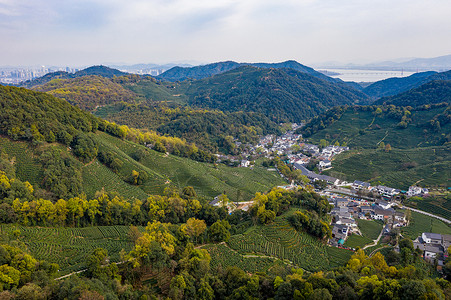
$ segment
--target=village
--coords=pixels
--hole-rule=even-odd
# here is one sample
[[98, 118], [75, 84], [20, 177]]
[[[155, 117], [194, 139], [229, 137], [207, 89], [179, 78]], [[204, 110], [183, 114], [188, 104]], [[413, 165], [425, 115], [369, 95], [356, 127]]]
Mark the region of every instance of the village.
[[[317, 145], [304, 142], [301, 135], [294, 132], [303, 124], [292, 124], [292, 129], [281, 136], [270, 135], [262, 137], [257, 145], [248, 145], [247, 152], [243, 153], [241, 161], [237, 161], [240, 167], [252, 167], [253, 163], [249, 158], [256, 155], [264, 155], [265, 158], [272, 159], [276, 156], [283, 156], [287, 158], [286, 163], [290, 165], [295, 169], [300, 171], [312, 182], [324, 181], [324, 189], [315, 191], [328, 199], [333, 208], [330, 213], [332, 234], [327, 244], [333, 247], [348, 248], [345, 244], [348, 238], [353, 235], [363, 236], [358, 226], [359, 220], [364, 220], [378, 222], [383, 225], [378, 238], [364, 247], [376, 245], [382, 237], [387, 237], [394, 234], [398, 234], [400, 228], [408, 225], [409, 219], [405, 210], [400, 210], [401, 204], [400, 199], [415, 196], [423, 196], [428, 194], [428, 190], [417, 186], [411, 186], [405, 191], [381, 185], [373, 186], [367, 182], [356, 180], [350, 183], [327, 175], [319, 174], [307, 168], [312, 161], [316, 162], [315, 170], [321, 172], [332, 167], [331, 162], [334, 156], [349, 150], [348, 146], [330, 145]], [[437, 234], [425, 232], [414, 241], [414, 247], [422, 252], [422, 256], [426, 259], [437, 261], [438, 265], [442, 265], [448, 248], [451, 244], [451, 236]], [[252, 205], [252, 201], [242, 202], [230, 202], [227, 205], [230, 214], [233, 210], [240, 209], [247, 211]], [[222, 206], [223, 200], [219, 194], [209, 205]], [[289, 185], [280, 187], [286, 189], [295, 189], [300, 187], [293, 182]], [[355, 251], [355, 247], [349, 249]]]

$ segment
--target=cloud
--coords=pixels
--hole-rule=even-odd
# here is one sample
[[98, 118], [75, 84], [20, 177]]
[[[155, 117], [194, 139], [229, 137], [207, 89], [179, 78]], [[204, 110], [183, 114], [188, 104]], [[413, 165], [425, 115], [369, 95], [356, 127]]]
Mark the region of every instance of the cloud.
[[407, 56], [435, 56], [447, 54], [451, 46], [451, 41], [447, 36], [451, 29], [451, 2], [443, 0], [428, 1], [408, 0], [287, 0], [281, 1], [263, 0], [141, 0], [0, 0], [0, 38], [7, 42], [0, 45], [1, 56], [0, 63], [39, 60], [72, 63], [99, 63], [103, 61], [160, 62], [187, 60], [191, 59], [206, 61], [229, 59], [248, 61], [270, 61], [288, 59], [297, 59], [303, 62], [334, 60], [352, 61], [362, 59], [376, 60]]

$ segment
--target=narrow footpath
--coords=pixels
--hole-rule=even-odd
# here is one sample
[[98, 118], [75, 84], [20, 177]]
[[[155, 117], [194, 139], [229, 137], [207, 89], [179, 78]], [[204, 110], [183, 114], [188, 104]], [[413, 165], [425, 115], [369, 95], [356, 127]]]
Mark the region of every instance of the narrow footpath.
[[383, 227], [377, 239], [372, 241], [374, 242], [373, 243], [365, 245], [362, 249], [364, 250], [364, 249], [377, 245], [379, 241], [382, 236], [384, 228], [385, 227]]

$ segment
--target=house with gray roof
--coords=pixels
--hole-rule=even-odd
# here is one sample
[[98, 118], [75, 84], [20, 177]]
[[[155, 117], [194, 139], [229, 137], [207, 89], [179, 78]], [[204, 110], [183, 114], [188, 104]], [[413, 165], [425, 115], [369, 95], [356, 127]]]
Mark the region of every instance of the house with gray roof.
[[433, 233], [422, 233], [422, 235], [421, 237], [424, 242], [428, 244], [441, 244], [442, 242], [442, 236], [441, 234]]

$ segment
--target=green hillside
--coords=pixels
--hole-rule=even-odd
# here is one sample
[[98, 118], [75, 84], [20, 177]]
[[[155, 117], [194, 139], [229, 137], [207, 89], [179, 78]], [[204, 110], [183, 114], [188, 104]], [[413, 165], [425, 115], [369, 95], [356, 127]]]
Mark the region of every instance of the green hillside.
[[[93, 197], [96, 191], [116, 192], [127, 198], [145, 199], [147, 194], [162, 193], [166, 186], [181, 190], [184, 186], [193, 186], [196, 192], [204, 197], [211, 198], [225, 191], [231, 199], [248, 200], [257, 191], [263, 192], [284, 182], [278, 174], [258, 167], [252, 170], [247, 168], [234, 168], [208, 163], [200, 163], [187, 157], [203, 161], [213, 161], [211, 154], [199, 150], [195, 145], [167, 136], [163, 137], [151, 132], [141, 132], [105, 122], [67, 103], [50, 95], [14, 87], [0, 87], [1, 118], [0, 133], [7, 135], [0, 139], [0, 152], [6, 155], [5, 160], [11, 161], [15, 168], [17, 177], [22, 181], [28, 181], [45, 192], [47, 197], [54, 199], [74, 197], [83, 192], [89, 197]], [[132, 171], [140, 172], [144, 179], [138, 184], [132, 184]], [[161, 152], [153, 151], [141, 145], [145, 142], [154, 144]], [[183, 157], [167, 155], [166, 151]], [[142, 144], [125, 140], [126, 137]]]
[[124, 88], [119, 84], [110, 79], [103, 77], [91, 75], [69, 79], [55, 79], [44, 84], [34, 87], [34, 90], [47, 93], [64, 100], [85, 110], [93, 111], [97, 107], [120, 102], [134, 102], [138, 96], [134, 93]]
[[268, 68], [279, 69], [288, 68], [320, 78], [327, 81], [335, 82], [337, 81], [307, 66], [301, 64], [293, 60], [277, 63], [239, 63], [232, 61], [219, 62], [210, 64], [192, 67], [173, 67], [157, 77], [169, 81], [182, 81], [188, 79], [202, 79], [226, 72], [243, 66], [252, 66], [260, 68]]
[[382, 142], [396, 148], [407, 149], [418, 147], [437, 146], [450, 142], [451, 124], [449, 116], [450, 108], [447, 104], [410, 109], [399, 107], [343, 107], [335, 108], [309, 121], [301, 131], [305, 137], [315, 142], [325, 139], [331, 144], [337, 142], [344, 143], [353, 148], [376, 149]]
[[428, 72], [424, 72], [416, 73], [412, 75], [407, 77], [397, 78], [390, 78], [383, 80], [375, 82], [368, 86], [363, 89], [363, 92], [370, 96], [375, 98], [379, 98], [388, 96], [392, 96], [409, 90], [413, 88], [417, 87], [423, 83], [425, 79], [436, 73], [437, 72], [430, 71]]
[[108, 78], [110, 78], [127, 75], [127, 73], [122, 72], [118, 70], [110, 68], [105, 66], [100, 65], [98, 66], [92, 66], [74, 73], [70, 73], [62, 71], [60, 71], [49, 73], [41, 77], [23, 82], [19, 85], [22, 87], [29, 88], [44, 84], [55, 79], [71, 79], [80, 77], [93, 75]]
[[344, 153], [336, 157], [332, 163], [333, 168], [325, 173], [348, 181], [359, 180], [368, 181], [374, 184], [381, 184], [398, 188], [405, 189], [417, 182], [423, 186], [449, 186], [451, 156], [449, 146], [451, 139], [451, 126], [449, 115], [450, 110], [448, 105], [443, 104], [412, 109], [391, 106], [353, 107], [347, 107], [335, 108], [312, 120], [302, 129], [302, 134], [310, 140], [319, 143], [321, 139], [333, 144], [337, 142], [348, 145], [353, 151]]
[[[116, 138], [105, 133], [99, 132], [91, 136], [99, 144], [99, 151], [107, 151], [122, 162], [121, 168], [115, 173], [96, 159], [87, 163], [82, 163], [73, 157], [68, 149], [58, 144], [45, 144], [33, 148], [28, 142], [16, 142], [4, 137], [0, 138], [0, 152], [8, 155], [14, 162], [16, 176], [23, 181], [28, 181], [37, 188], [46, 189], [43, 179], [43, 174], [47, 168], [39, 158], [41, 153], [55, 149], [59, 151], [61, 157], [69, 157], [74, 161], [72, 169], [81, 173], [81, 186], [79, 192], [86, 194], [88, 198], [92, 198], [97, 191], [113, 192], [130, 199], [135, 198], [146, 199], [149, 194], [161, 194], [167, 186], [180, 190], [186, 186], [193, 186], [197, 194], [210, 199], [224, 192], [233, 200], [249, 200], [257, 191], [264, 192], [275, 186], [285, 184], [284, 180], [275, 172], [268, 171], [264, 168], [256, 167], [252, 170], [248, 168], [232, 168], [220, 164], [216, 166], [209, 163], [201, 163], [192, 160], [171, 155], [167, 156], [162, 153], [147, 149], [143, 146]], [[128, 181], [133, 170], [147, 173], [150, 177], [144, 184], [139, 186], [131, 185]], [[132, 158], [138, 151], [142, 151], [140, 162]]]
[[261, 255], [264, 257], [269, 257], [276, 258], [293, 265], [312, 272], [343, 266], [354, 252], [350, 251], [326, 246], [321, 241], [306, 233], [296, 231], [288, 222], [287, 217], [294, 211], [290, 211], [276, 218], [275, 222], [269, 225], [252, 227], [243, 234], [232, 236], [227, 245], [232, 249], [243, 255]]
[[419, 106], [446, 102], [447, 104], [451, 103], [451, 80], [433, 80], [435, 81], [428, 82], [418, 87], [397, 95], [390, 97], [382, 98], [376, 101], [374, 104], [383, 104], [401, 106], [411, 106], [415, 107]]
[[74, 271], [78, 271], [87, 268], [87, 263], [86, 258], [96, 249], [100, 247], [108, 250], [112, 262], [120, 262], [120, 250], [130, 251], [133, 247], [133, 242], [128, 234], [130, 230], [130, 226], [103, 226], [83, 228], [74, 228], [30, 227], [5, 224], [0, 225], [0, 226], [0, 234], [6, 235], [10, 235], [16, 230], [20, 231], [19, 241], [23, 242], [30, 254], [39, 259], [58, 264], [60, 268], [60, 274], [63, 275]]
[[451, 186], [451, 170], [449, 167], [451, 164], [451, 146], [443, 146], [439, 147], [416, 148], [410, 149], [393, 149], [388, 152], [383, 150], [369, 149], [356, 150], [337, 156], [332, 163], [333, 168], [324, 173], [349, 181], [359, 180], [369, 182], [375, 185], [380, 184], [405, 190], [410, 186], [416, 183], [421, 186], [438, 186], [447, 187]]
[[166, 105], [161, 105], [157, 104], [149, 105], [143, 103], [138, 105], [130, 105], [123, 103], [117, 105], [98, 108], [94, 114], [107, 120], [120, 124], [124, 124], [131, 127], [150, 130], [154, 130], [159, 133], [182, 138], [197, 145], [202, 148], [215, 153], [219, 151], [223, 153], [233, 153], [238, 151], [232, 141], [231, 137], [238, 139], [241, 143], [257, 143], [261, 135], [274, 134], [280, 133], [279, 125], [271, 121], [263, 114], [248, 112], [225, 112], [201, 109], [194, 109], [179, 107], [171, 108]]
[[314, 116], [334, 106], [339, 105], [358, 103], [366, 100], [365, 95], [344, 84], [331, 83], [304, 73], [289, 69], [265, 69], [248, 66], [244, 66], [215, 76], [196, 81], [186, 82], [180, 87], [181, 91], [189, 97], [188, 104], [203, 108], [218, 109], [224, 111], [250, 111], [263, 113], [275, 122], [290, 121], [297, 122]]
[[[225, 166], [221, 164], [217, 165], [206, 163], [202, 163], [184, 158], [157, 152], [131, 142], [120, 140], [104, 133], [97, 133], [94, 138], [100, 145], [100, 151], [104, 147], [123, 162], [123, 167], [119, 170], [118, 175], [125, 179], [129, 177], [132, 170], [148, 172], [149, 180], [139, 187], [146, 192], [153, 194], [162, 193], [166, 187], [175, 187], [181, 189], [186, 186], [193, 186], [196, 193], [205, 197], [212, 198], [225, 191], [229, 198], [240, 201], [249, 200], [257, 191], [264, 192], [275, 186], [286, 184], [276, 172], [272, 172], [260, 167], [255, 167], [254, 169], [244, 168], [234, 168]], [[137, 152], [141, 152], [139, 161], [133, 159]]]

